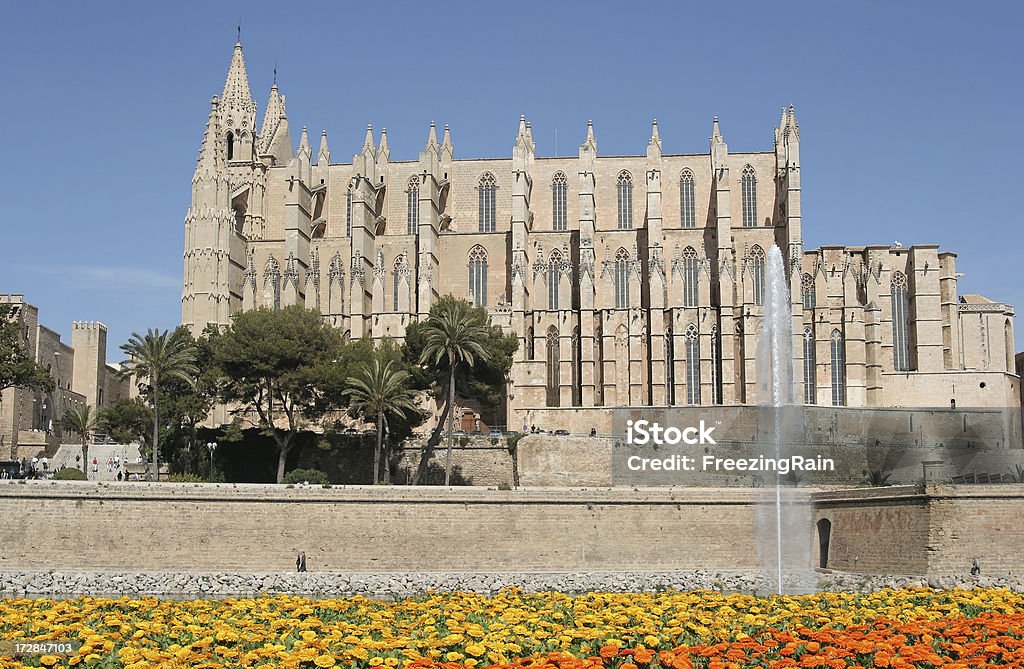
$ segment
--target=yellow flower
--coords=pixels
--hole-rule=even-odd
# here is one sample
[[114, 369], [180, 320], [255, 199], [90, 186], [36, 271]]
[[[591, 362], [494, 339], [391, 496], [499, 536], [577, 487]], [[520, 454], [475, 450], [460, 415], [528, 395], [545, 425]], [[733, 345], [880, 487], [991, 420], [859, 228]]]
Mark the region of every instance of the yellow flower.
[[316, 666], [324, 668], [334, 666], [336, 662], [333, 656], [328, 654], [324, 654], [316, 657], [313, 661]]
[[51, 666], [56, 664], [59, 662], [59, 658], [55, 656], [51, 655], [44, 655], [39, 658], [40, 663], [44, 666]]

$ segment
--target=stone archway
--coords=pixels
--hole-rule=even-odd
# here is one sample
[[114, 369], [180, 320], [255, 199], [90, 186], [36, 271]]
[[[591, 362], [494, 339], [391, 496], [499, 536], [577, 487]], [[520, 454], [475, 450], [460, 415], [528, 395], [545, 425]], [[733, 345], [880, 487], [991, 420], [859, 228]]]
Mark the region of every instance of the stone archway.
[[829, 550], [830, 538], [832, 526], [831, 521], [827, 519], [820, 519], [816, 524], [819, 547], [819, 568], [825, 569], [828, 565]]

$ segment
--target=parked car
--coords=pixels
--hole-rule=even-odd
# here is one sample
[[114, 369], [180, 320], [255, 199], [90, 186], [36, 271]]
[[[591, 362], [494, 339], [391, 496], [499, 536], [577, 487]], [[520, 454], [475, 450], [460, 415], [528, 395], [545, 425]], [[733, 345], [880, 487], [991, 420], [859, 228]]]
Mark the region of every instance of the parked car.
[[558, 429], [554, 430], [553, 434], [557, 436], [567, 436], [570, 434], [568, 430], [564, 429]]

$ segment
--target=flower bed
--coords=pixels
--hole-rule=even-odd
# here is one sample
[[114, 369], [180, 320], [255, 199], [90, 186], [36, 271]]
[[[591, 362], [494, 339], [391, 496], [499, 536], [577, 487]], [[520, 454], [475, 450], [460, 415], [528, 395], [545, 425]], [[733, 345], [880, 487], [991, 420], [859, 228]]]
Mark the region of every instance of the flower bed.
[[509, 667], [728, 669], [747, 667], [830, 667], [869, 666], [898, 668], [1024, 666], [1024, 595], [1004, 590], [887, 590], [869, 594], [829, 593], [802, 596], [766, 597], [699, 592], [647, 594], [594, 594], [576, 597], [555, 593], [528, 595], [511, 589], [493, 597], [446, 593], [388, 603], [362, 598], [323, 600], [286, 596], [223, 600], [170, 601], [153, 599], [0, 600], [0, 639], [79, 640], [84, 644], [74, 655], [0, 656], [0, 668], [30, 666], [147, 667], [398, 667], [458, 669], [496, 665]]

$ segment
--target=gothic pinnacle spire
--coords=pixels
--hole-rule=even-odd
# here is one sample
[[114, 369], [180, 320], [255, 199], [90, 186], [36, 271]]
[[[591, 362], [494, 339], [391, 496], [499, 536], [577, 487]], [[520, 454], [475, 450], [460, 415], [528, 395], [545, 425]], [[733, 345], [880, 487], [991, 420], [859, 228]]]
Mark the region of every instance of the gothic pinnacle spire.
[[218, 171], [223, 165], [224, 161], [221, 149], [219, 122], [219, 100], [215, 95], [211, 100], [211, 108], [197, 161], [197, 165], [194, 178], [198, 178], [201, 173], [210, 173]]
[[375, 157], [376, 153], [376, 146], [373, 137], [372, 124], [368, 124], [366, 130], [363, 147], [363, 152], [368, 152]]
[[242, 46], [240, 41], [235, 44], [224, 87], [221, 97], [222, 106], [240, 106], [247, 111], [250, 107], [255, 114], [255, 104], [252, 98], [247, 75]]
[[387, 137], [387, 132], [386, 128], [382, 128], [379, 148], [377, 154], [377, 159], [379, 163], [387, 163], [390, 159], [390, 150]]
[[322, 130], [322, 131], [316, 164], [320, 166], [328, 165], [330, 160], [330, 151], [328, 145], [328, 140], [326, 130]]
[[306, 161], [311, 161], [312, 153], [308, 135], [307, 127], [303, 126], [300, 138], [299, 147], [297, 151], [297, 156], [304, 157]]
[[445, 124], [443, 134], [443, 138], [442, 145], [451, 149], [452, 143], [450, 131], [448, 124]]
[[718, 117], [717, 115], [713, 117], [713, 129], [711, 138], [712, 142], [720, 142], [724, 140], [721, 134]]
[[433, 147], [437, 147], [437, 142], [435, 122], [431, 120], [429, 131], [428, 133], [427, 148]]
[[649, 143], [652, 146], [657, 146], [660, 151], [662, 145], [662, 141], [660, 137], [659, 129], [656, 117], [652, 122], [652, 131]]

